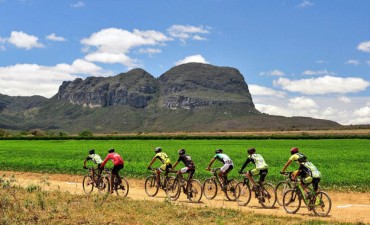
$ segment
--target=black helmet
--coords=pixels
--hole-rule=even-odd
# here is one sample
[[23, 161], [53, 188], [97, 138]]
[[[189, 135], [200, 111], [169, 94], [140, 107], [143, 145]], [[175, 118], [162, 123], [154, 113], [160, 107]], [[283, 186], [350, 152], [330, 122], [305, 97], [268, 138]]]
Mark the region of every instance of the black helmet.
[[224, 151], [222, 149], [218, 149], [214, 152], [217, 154], [222, 153]]
[[112, 153], [116, 151], [114, 150], [116, 149], [112, 148], [108, 150], [108, 153]]
[[92, 150], [89, 150], [89, 154], [95, 154], [95, 150], [94, 149], [90, 149]]
[[185, 149], [180, 149], [178, 152], [179, 155], [181, 155], [185, 154]]
[[299, 152], [299, 149], [297, 147], [293, 147], [292, 149], [291, 147], [290, 153], [291, 151], [291, 155], [295, 154]]
[[161, 147], [157, 147], [157, 149], [156, 147], [154, 151], [157, 153], [161, 152], [162, 151]]
[[307, 158], [304, 154], [303, 156], [298, 158], [298, 161], [301, 162], [307, 162]]
[[256, 152], [255, 148], [251, 148], [247, 150], [248, 154], [254, 154]]

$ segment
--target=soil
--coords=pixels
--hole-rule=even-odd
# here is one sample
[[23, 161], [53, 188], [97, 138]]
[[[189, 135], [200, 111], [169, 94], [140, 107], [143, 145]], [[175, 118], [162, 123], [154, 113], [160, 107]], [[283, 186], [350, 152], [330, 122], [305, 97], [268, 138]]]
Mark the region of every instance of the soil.
[[[329, 191], [328, 193], [332, 200], [332, 208], [329, 216], [323, 218], [314, 216], [313, 212], [308, 211], [306, 207], [302, 207], [295, 215], [287, 214], [282, 206], [276, 204], [274, 209], [264, 209], [253, 196], [250, 203], [246, 206], [238, 206], [236, 202], [228, 201], [222, 193], [218, 194], [214, 200], [208, 200], [203, 196], [201, 203], [189, 203], [182, 193], [181, 197], [173, 204], [181, 204], [194, 207], [211, 207], [230, 208], [240, 210], [244, 212], [249, 212], [279, 216], [288, 216], [298, 220], [306, 220], [319, 219], [325, 221], [340, 222], [361, 223], [370, 224], [370, 193], [348, 192]], [[32, 184], [42, 186], [44, 190], [56, 190], [67, 191], [73, 194], [84, 195], [82, 188], [82, 176], [78, 176], [62, 174], [49, 174], [22, 172], [0, 171], [0, 175], [7, 177], [14, 175], [17, 183], [24, 187]], [[134, 179], [128, 179], [130, 185], [129, 190], [128, 198], [135, 200], [144, 200], [163, 201], [165, 197], [165, 192], [161, 189], [156, 197], [148, 197], [144, 189], [144, 180]], [[46, 181], [50, 184], [46, 185], [42, 181]]]

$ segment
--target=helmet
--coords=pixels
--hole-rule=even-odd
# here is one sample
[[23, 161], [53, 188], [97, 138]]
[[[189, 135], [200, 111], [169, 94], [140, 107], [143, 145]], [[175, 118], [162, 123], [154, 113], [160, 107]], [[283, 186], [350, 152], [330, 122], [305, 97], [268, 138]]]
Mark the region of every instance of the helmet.
[[291, 155], [295, 154], [299, 152], [299, 149], [297, 147], [293, 147], [292, 149], [291, 147], [290, 153], [291, 151]]
[[303, 156], [298, 158], [298, 162], [307, 162], [307, 157], [303, 155]]
[[221, 149], [217, 149], [215, 152], [216, 154], [221, 153], [224, 151]]
[[251, 148], [247, 150], [248, 154], [254, 154], [256, 152], [255, 148]]
[[185, 149], [180, 149], [178, 152], [179, 155], [181, 155], [185, 154]]
[[95, 150], [94, 149], [90, 149], [92, 150], [89, 150], [89, 154], [95, 154]]
[[161, 152], [162, 151], [161, 147], [157, 147], [157, 149], [156, 147], [154, 151], [157, 153]]
[[113, 148], [112, 148], [108, 150], [108, 153], [112, 153], [116, 150]]

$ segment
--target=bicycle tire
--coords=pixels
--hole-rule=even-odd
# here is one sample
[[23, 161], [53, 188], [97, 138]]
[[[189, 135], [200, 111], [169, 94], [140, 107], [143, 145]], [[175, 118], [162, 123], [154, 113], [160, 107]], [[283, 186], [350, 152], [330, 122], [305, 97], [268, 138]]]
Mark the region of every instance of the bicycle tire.
[[286, 191], [283, 197], [283, 206], [286, 212], [291, 214], [295, 214], [300, 208], [301, 204], [301, 199], [299, 195], [296, 190], [292, 189], [291, 189], [287, 191]]
[[266, 183], [264, 184], [263, 184], [260, 190], [260, 195], [261, 199], [260, 204], [265, 208], [272, 208], [275, 206], [276, 200], [276, 191], [274, 187], [271, 183]]
[[235, 192], [236, 200], [238, 205], [241, 206], [245, 206], [250, 202], [251, 198], [251, 190], [249, 184], [245, 184], [245, 182], [240, 182], [236, 185]]
[[109, 193], [110, 189], [110, 181], [108, 177], [103, 176], [103, 177], [100, 178], [98, 182], [98, 190], [100, 194]]
[[276, 195], [277, 203], [281, 206], [283, 205], [282, 198], [283, 200], [284, 193], [288, 190], [292, 188], [292, 186], [289, 182], [285, 181], [281, 181], [281, 182], [277, 184], [275, 190], [276, 188]]
[[236, 199], [235, 191], [236, 187], [236, 185], [239, 183], [234, 179], [229, 179], [227, 183], [226, 190], [224, 191], [225, 193], [226, 198], [230, 201], [235, 201]]
[[[127, 196], [129, 192], [129, 185], [128, 181], [124, 178], [122, 176], [121, 181], [122, 181], [121, 184], [115, 184], [116, 188], [115, 188], [116, 193], [118, 196], [127, 197]], [[118, 182], [117, 178], [116, 181], [117, 182]]]
[[205, 197], [209, 200], [211, 200], [215, 198], [217, 194], [218, 188], [215, 180], [209, 178], [205, 180], [203, 184], [203, 193]]
[[193, 179], [189, 181], [187, 195], [188, 199], [192, 202], [200, 202], [203, 194], [203, 189], [201, 184], [200, 181], [196, 180], [197, 179]]
[[[313, 208], [314, 213], [318, 216], [319, 216], [323, 217], [328, 215], [330, 213], [332, 204], [330, 196], [325, 192], [321, 191], [319, 191], [315, 196], [315, 202]], [[326, 210], [324, 210], [324, 207], [326, 207]], [[318, 199], [320, 200], [317, 200]], [[318, 201], [320, 202], [317, 202]]]
[[144, 186], [146, 194], [150, 197], [153, 197], [157, 195], [159, 188], [156, 181], [156, 177], [152, 175], [153, 176], [149, 176], [146, 178]]
[[83, 189], [85, 193], [85, 194], [90, 195], [94, 188], [94, 183], [92, 178], [91, 175], [85, 175], [82, 182]]
[[165, 189], [167, 197], [172, 201], [176, 201], [179, 198], [180, 194], [180, 186], [177, 178], [175, 178], [171, 177], [167, 179], [166, 183], [166, 187]]

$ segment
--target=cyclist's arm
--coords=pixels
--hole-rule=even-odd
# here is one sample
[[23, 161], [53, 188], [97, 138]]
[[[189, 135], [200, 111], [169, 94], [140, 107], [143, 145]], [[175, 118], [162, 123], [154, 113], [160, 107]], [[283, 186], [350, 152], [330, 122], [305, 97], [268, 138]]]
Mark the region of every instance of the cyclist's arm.
[[110, 158], [111, 160], [111, 156], [109, 153], [101, 164], [100, 167], [100, 168], [104, 168], [105, 165]]
[[149, 168], [150, 168], [157, 158], [158, 157], [154, 157], [151, 161], [148, 167]]
[[85, 158], [84, 162], [84, 166], [82, 167], [86, 167], [87, 160], [88, 161], [92, 159], [88, 156], [89, 157]]
[[246, 166], [251, 162], [251, 158], [248, 158], [243, 165], [239, 172], [243, 171]]
[[209, 164], [207, 168], [205, 169], [210, 170], [210, 168], [216, 159], [215, 157], [213, 158], [212, 159]]
[[283, 168], [281, 172], [284, 173], [289, 165], [292, 163], [292, 160], [288, 160], [288, 161]]
[[172, 170], [174, 170], [177, 165], [178, 165], [179, 161], [175, 161], [177, 162], [173, 165]]

